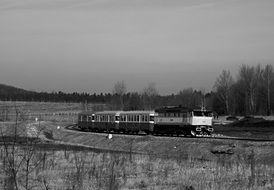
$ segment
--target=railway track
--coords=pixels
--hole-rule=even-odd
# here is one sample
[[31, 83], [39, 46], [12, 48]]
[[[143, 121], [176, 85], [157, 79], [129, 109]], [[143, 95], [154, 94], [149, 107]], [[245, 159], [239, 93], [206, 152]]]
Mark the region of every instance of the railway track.
[[[270, 139], [252, 138], [237, 137], [227, 136], [220, 134], [214, 134], [210, 136], [198, 135], [200, 136], [193, 137], [181, 135], [179, 136], [176, 135], [176, 136], [166, 134], [166, 135], [161, 134], [157, 134], [156, 137], [168, 137], [173, 138], [171, 137], [189, 138], [195, 138], [200, 139], [198, 138], [207, 139], [215, 139], [232, 140], [256, 142], [274, 142], [274, 140]], [[101, 132], [97, 132], [83, 131], [76, 125], [78, 124], [72, 124], [65, 126], [66, 131], [67, 130], [79, 132], [84, 133], [88, 133], [105, 134], [109, 134], [109, 133], [113, 134], [126, 135], [144, 136], [147, 134], [143, 133], [136, 134], [131, 133], [125, 134], [126, 133]]]

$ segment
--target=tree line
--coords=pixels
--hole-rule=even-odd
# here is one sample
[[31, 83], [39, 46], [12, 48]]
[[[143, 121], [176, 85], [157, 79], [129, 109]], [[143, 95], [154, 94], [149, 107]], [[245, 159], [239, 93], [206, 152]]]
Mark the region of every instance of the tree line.
[[8, 86], [1, 85], [0, 92], [0, 100], [5, 101], [31, 101], [54, 102], [76, 102], [88, 104], [89, 103], [100, 103], [107, 104], [109, 109], [135, 110], [152, 109], [162, 106], [172, 106], [179, 105], [190, 108], [199, 107], [203, 106], [207, 108], [215, 111], [219, 114], [227, 114], [248, 115], [255, 114], [268, 115], [273, 114], [274, 100], [274, 74], [272, 65], [260, 66], [241, 65], [235, 78], [232, 76], [229, 70], [223, 70], [216, 80], [211, 92], [206, 93], [202, 90], [196, 90], [192, 88], [184, 89], [175, 94], [165, 95], [161, 95], [159, 94], [155, 83], [150, 83], [140, 92], [128, 92], [126, 84], [124, 81], [119, 81], [113, 86], [112, 93], [102, 93], [98, 94], [82, 93], [75, 92], [71, 93], [65, 93], [61, 91], [48, 93], [49, 92], [38, 92], [28, 91]]
[[259, 64], [256, 66], [242, 65], [239, 69], [237, 76], [233, 78], [229, 70], [223, 70], [221, 74], [217, 78], [213, 89], [215, 98], [213, 102], [213, 109], [222, 114], [231, 114], [252, 115], [257, 114], [264, 115], [268, 115], [273, 114], [274, 100], [274, 74], [272, 65], [267, 65], [263, 67]]

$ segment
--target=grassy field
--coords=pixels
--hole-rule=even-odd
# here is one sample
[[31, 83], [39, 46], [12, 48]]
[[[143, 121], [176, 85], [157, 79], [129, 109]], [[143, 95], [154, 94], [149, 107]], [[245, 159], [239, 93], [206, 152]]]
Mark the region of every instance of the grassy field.
[[[184, 138], [173, 137], [122, 135], [114, 134], [112, 139], [107, 139], [105, 134], [98, 134], [68, 131], [63, 127], [72, 122], [75, 115], [70, 113], [81, 111], [81, 104], [73, 104], [21, 103], [15, 103], [23, 112], [28, 109], [28, 113], [47, 113], [52, 117], [42, 117], [37, 121], [33, 118], [20, 118], [17, 123], [4, 121], [0, 123], [2, 133], [1, 137], [0, 156], [0, 189], [10, 189], [15, 186], [14, 178], [12, 178], [14, 169], [18, 172], [16, 176], [17, 189], [58, 189], [62, 190], [73, 189], [77, 190], [96, 189], [160, 189], [207, 190], [211, 189], [222, 190], [230, 189], [241, 190], [274, 189], [274, 142], [252, 142], [228, 140]], [[248, 128], [220, 125], [214, 130], [228, 134], [246, 135]], [[265, 131], [260, 130], [261, 136], [273, 137], [273, 133], [268, 126]], [[15, 131], [17, 135], [16, 139], [17, 143], [13, 144]], [[1, 106], [5, 106], [6, 102], [1, 102]], [[40, 140], [34, 140], [36, 136]], [[14, 104], [10, 101], [9, 105]]]
[[[235, 157], [230, 155], [217, 155], [215, 160], [197, 159], [194, 153], [186, 158], [159, 157], [155, 155], [120, 153], [96, 152], [89, 150], [71, 150], [68, 146], [64, 150], [50, 150], [36, 151], [32, 159], [33, 164], [31, 166], [32, 172], [28, 177], [29, 181], [29, 185], [35, 187], [34, 189], [58, 189], [62, 190], [69, 189], [164, 189], [173, 189], [194, 190], [201, 189], [205, 190], [213, 189], [220, 190], [233, 189], [237, 190], [254, 189], [273, 189], [274, 185], [274, 167], [273, 162], [267, 162], [258, 160], [252, 151], [248, 154], [239, 154]], [[19, 189], [24, 189], [25, 175], [23, 166], [18, 175], [19, 180], [18, 183]], [[2, 179], [4, 182], [2, 187], [7, 184], [8, 180], [2, 174]], [[34, 167], [38, 160], [42, 160], [38, 166]], [[0, 154], [1, 162], [4, 155]]]

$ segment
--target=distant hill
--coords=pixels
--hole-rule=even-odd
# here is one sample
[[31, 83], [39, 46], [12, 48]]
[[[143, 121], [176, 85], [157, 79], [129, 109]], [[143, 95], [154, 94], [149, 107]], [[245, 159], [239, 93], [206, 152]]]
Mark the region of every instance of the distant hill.
[[[2, 84], [0, 84], [0, 100], [21, 100], [21, 99], [30, 95], [39, 94], [36, 92], [32, 91], [28, 91], [23, 89], [8, 85]], [[22, 98], [19, 98], [20, 97]]]
[[3, 94], [10, 94], [8, 95], [15, 94], [19, 94], [32, 93], [36, 93], [32, 91], [28, 91], [23, 89], [8, 85], [2, 84], [0, 84], [0, 92], [1, 96]]
[[[70, 93], [65, 93], [61, 91], [47, 93], [49, 92], [41, 92], [31, 91], [4, 84], [0, 84], [0, 101], [35, 101], [42, 102], [40, 101], [47, 102], [87, 102], [85, 101], [94, 102], [103, 102], [107, 101], [105, 95], [101, 94], [99, 95], [95, 94], [81, 93], [76, 92]], [[110, 103], [110, 96], [108, 100]]]

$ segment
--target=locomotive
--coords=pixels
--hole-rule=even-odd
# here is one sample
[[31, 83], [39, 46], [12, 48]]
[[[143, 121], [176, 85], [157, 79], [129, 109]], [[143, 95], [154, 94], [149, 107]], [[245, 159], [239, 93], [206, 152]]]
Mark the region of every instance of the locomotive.
[[79, 113], [78, 118], [78, 125], [80, 129], [85, 131], [104, 132], [138, 133], [143, 132], [147, 134], [156, 134], [181, 135], [189, 135], [194, 137], [201, 135], [211, 135], [213, 131], [212, 124], [213, 116], [212, 112], [204, 109], [190, 109], [179, 106], [172, 106], [168, 107], [163, 107], [150, 111], [146, 110], [138, 111], [110, 111], [92, 112], [88, 111]]

